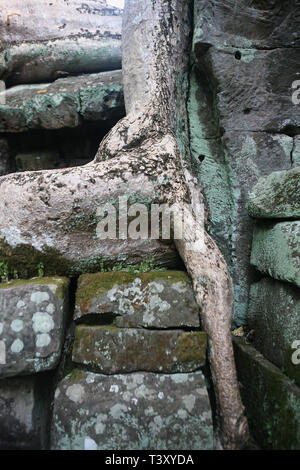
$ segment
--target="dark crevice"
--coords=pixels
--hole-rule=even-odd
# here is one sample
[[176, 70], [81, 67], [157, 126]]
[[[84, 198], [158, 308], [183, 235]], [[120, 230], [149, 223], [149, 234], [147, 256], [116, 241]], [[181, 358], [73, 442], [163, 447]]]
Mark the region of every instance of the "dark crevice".
[[[77, 286], [77, 278], [71, 278], [70, 280], [68, 302], [66, 320], [65, 318], [64, 334], [63, 349], [58, 367], [53, 372], [53, 376], [51, 382], [50, 392], [51, 396], [51, 403], [49, 408], [48, 435], [46, 449], [50, 449], [51, 445], [50, 439], [51, 429], [51, 421], [53, 418], [54, 396], [57, 385], [68, 372], [70, 370], [72, 370], [72, 359], [71, 361], [73, 343], [75, 334], [75, 324], [73, 319]], [[49, 381], [48, 383], [48, 389], [49, 387]]]
[[74, 368], [80, 371], [85, 372], [104, 375], [104, 376], [125, 375], [129, 375], [137, 373], [143, 373], [159, 375], [166, 375], [173, 376], [177, 374], [181, 374], [185, 373], [186, 374], [199, 372], [203, 372], [203, 366], [184, 372], [185, 371], [177, 372], [170, 372], [162, 371], [156, 370], [158, 371], [151, 371], [142, 369], [134, 369], [129, 371], [117, 370], [110, 373], [105, 372], [96, 367], [98, 366], [80, 364], [74, 362]]

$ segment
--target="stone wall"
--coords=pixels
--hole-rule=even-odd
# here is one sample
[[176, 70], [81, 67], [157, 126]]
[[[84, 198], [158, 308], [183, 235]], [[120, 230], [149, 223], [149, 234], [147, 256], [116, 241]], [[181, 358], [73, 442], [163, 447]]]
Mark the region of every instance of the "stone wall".
[[267, 175], [274, 171], [286, 170], [299, 164], [299, 151], [300, 107], [292, 103], [292, 84], [298, 78], [299, 70], [298, 52], [299, 46], [298, 36], [300, 7], [298, 0], [280, 1], [216, 0], [212, 2], [200, 0], [195, 2], [192, 72], [191, 70], [190, 113], [191, 147], [195, 170], [201, 182], [209, 211], [209, 231], [218, 243], [230, 267], [235, 286], [235, 326], [245, 325], [247, 312], [250, 285], [255, 279], [256, 273], [250, 265], [250, 257], [253, 223], [245, 208], [247, 193], [261, 176]]
[[[299, 361], [300, 339], [300, 268], [299, 195], [300, 167], [288, 171], [271, 173], [268, 177], [260, 179], [249, 194], [247, 207], [250, 215], [256, 218], [251, 255], [251, 263], [259, 271], [261, 279], [251, 285], [247, 325], [248, 339], [237, 341], [235, 345], [237, 365], [242, 388], [242, 392], [253, 434], [263, 447], [275, 449], [300, 449], [300, 374]], [[257, 408], [257, 402], [262, 405]]]
[[74, 305], [68, 279], [62, 278], [38, 278], [26, 281], [19, 280], [0, 284], [0, 309], [2, 313], [0, 327], [0, 449], [22, 448], [32, 449], [89, 450], [143, 450], [157, 449], [182, 450], [213, 449], [212, 413], [204, 373], [206, 358], [206, 334], [201, 330], [198, 311], [189, 278], [184, 272], [170, 271], [144, 273], [109, 272], [83, 275], [79, 279]]

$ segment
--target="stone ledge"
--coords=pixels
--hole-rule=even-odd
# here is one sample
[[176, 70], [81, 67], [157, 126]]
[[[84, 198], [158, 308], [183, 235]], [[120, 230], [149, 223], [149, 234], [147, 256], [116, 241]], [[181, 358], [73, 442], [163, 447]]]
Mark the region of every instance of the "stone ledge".
[[0, 105], [0, 132], [21, 132], [33, 129], [57, 129], [78, 127], [84, 121], [106, 121], [119, 119], [125, 115], [122, 78], [122, 70], [103, 72], [104, 73], [82, 75], [77, 77], [60, 78], [52, 83], [29, 85], [22, 85], [11, 88], [1, 93], [1, 97], [5, 99], [5, 104]]

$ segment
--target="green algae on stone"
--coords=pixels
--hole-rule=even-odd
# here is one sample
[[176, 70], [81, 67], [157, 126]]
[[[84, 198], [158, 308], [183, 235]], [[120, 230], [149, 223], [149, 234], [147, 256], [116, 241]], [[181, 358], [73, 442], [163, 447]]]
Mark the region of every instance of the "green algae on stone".
[[178, 337], [178, 361], [183, 363], [188, 362], [192, 360], [196, 363], [205, 360], [203, 354], [206, 350], [207, 346], [207, 337], [205, 333], [201, 332], [187, 332]]
[[300, 217], [300, 166], [299, 166], [286, 171], [274, 172], [268, 176], [260, 179], [248, 195], [247, 209], [250, 216], [258, 218], [271, 218], [296, 219]]
[[256, 224], [253, 237], [251, 257], [251, 264], [257, 268], [260, 272], [267, 274], [276, 279], [291, 282], [300, 288], [300, 221], [288, 221], [279, 223], [271, 222], [267, 222]]

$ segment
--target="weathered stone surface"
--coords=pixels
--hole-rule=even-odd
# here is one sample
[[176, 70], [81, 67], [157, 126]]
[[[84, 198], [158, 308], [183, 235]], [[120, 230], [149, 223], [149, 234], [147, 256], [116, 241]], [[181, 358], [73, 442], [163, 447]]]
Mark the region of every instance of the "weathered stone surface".
[[101, 321], [101, 317], [105, 319], [105, 314], [112, 313], [116, 316], [114, 320], [114, 325], [120, 327], [128, 327], [132, 328], [141, 327], [166, 328], [177, 327], [199, 327], [200, 323], [197, 305], [194, 296], [190, 280], [187, 274], [182, 271], [174, 271], [158, 272], [154, 271], [149, 273], [139, 274], [131, 274], [124, 272], [101, 273], [82, 275], [79, 279], [76, 299], [74, 319], [78, 320], [88, 315], [97, 314], [98, 321]]
[[8, 144], [6, 140], [4, 139], [0, 139], [0, 176], [5, 175], [10, 172], [10, 169], [9, 156], [10, 158]]
[[[87, 0], [84, 4], [79, 0], [68, 2], [61, 0], [43, 4], [43, 11], [41, 15], [40, 1], [36, 0], [3, 0], [1, 4], [3, 15], [0, 31], [1, 54], [0, 59], [0, 75], [13, 84], [22, 83], [33, 83], [55, 79], [60, 73], [86, 73], [121, 68], [121, 34], [122, 16], [120, 10], [107, 8], [105, 1]], [[16, 13], [20, 16], [5, 17], [6, 12]]]
[[226, 48], [226, 46], [220, 49], [210, 48], [203, 59], [204, 64], [216, 83], [221, 83], [217, 88], [218, 109], [221, 126], [228, 131], [232, 130], [239, 131], [264, 131], [276, 133], [289, 133], [289, 129], [294, 129], [298, 132], [300, 128], [300, 115], [299, 106], [295, 106], [292, 101], [292, 83], [297, 77], [298, 67], [297, 63], [298, 49], [287, 48], [264, 51], [257, 50], [253, 48], [245, 49]]
[[191, 83], [189, 108], [190, 114], [191, 148], [194, 167], [203, 188], [209, 210], [209, 231], [217, 241], [231, 269], [235, 291], [235, 321], [237, 325], [245, 323], [246, 317], [249, 287], [253, 279], [253, 271], [249, 266], [249, 262], [253, 222], [247, 214], [245, 207], [247, 193], [261, 176], [267, 175], [274, 171], [288, 170], [297, 159], [296, 136], [299, 132], [300, 120], [300, 108], [292, 103], [292, 82], [298, 78], [297, 55], [298, 31], [295, 2], [245, 2], [217, 0], [213, 3], [200, 0], [196, 2], [193, 50], [195, 60]]
[[5, 98], [5, 104], [0, 105], [0, 132], [19, 132], [31, 129], [58, 129], [66, 127], [77, 127], [85, 120], [90, 121], [101, 120], [99, 121], [117, 120], [125, 115], [122, 85], [122, 70], [94, 74], [89, 74], [77, 77], [62, 78], [50, 83], [31, 85], [20, 85], [12, 88], [2, 93], [2, 98]]
[[62, 450], [80, 450], [87, 449], [110, 450], [199, 450], [213, 449], [211, 411], [204, 379], [201, 372], [169, 375], [146, 373], [139, 373], [109, 376], [75, 370], [58, 385], [55, 396], [50, 448]]
[[68, 280], [64, 278], [39, 278], [26, 281], [21, 280], [0, 284], [0, 377], [15, 376], [21, 374], [28, 374], [52, 369], [57, 366], [61, 353], [64, 337], [64, 328], [67, 311]]
[[260, 272], [267, 274], [276, 279], [290, 282], [300, 287], [300, 221], [281, 222], [279, 223], [272, 221], [268, 222], [260, 223], [255, 226], [253, 238], [251, 258], [251, 264], [257, 268]]
[[300, 290], [286, 283], [280, 282], [266, 278], [252, 285], [250, 291], [250, 298], [248, 314], [248, 328], [255, 331], [252, 336], [254, 345], [266, 358], [281, 369], [300, 386], [300, 368], [298, 364], [293, 364], [292, 357], [295, 350], [292, 345], [300, 339]]
[[235, 354], [239, 380], [241, 384], [241, 392], [252, 434], [262, 448], [277, 450], [300, 450], [300, 389], [290, 380], [275, 366], [263, 357], [256, 349], [249, 345], [245, 344], [243, 339], [234, 338]]
[[90, 369], [104, 374], [125, 373], [139, 371], [168, 373], [191, 372], [196, 370], [205, 365], [207, 340], [205, 332], [185, 332], [180, 330], [166, 331], [153, 331], [129, 328], [119, 328], [107, 326], [85, 326], [81, 325], [76, 327], [72, 358], [74, 362], [86, 366]]
[[298, 0], [283, 1], [271, 0], [255, 0], [250, 3], [248, 0], [240, 0], [238, 5], [235, 0], [216, 0], [212, 3], [202, 0], [198, 0], [197, 34], [196, 39], [217, 45], [235, 48], [241, 46], [244, 48], [279, 48], [283, 46], [295, 47], [300, 45], [300, 40], [296, 33], [299, 24], [298, 5]]
[[250, 216], [257, 218], [300, 218], [300, 165], [288, 171], [275, 172], [264, 178], [261, 178], [248, 194], [247, 209]]
[[24, 450], [33, 449], [31, 450], [45, 449], [48, 440], [47, 431], [49, 416], [50, 399], [49, 392], [50, 386], [46, 387], [45, 379], [40, 375], [21, 377], [16, 377], [0, 380], [0, 450]]
[[208, 85], [197, 81], [199, 75], [194, 75], [191, 85], [192, 93], [190, 100], [190, 113], [193, 159], [202, 188], [205, 195], [209, 211], [209, 231], [217, 242], [229, 265], [234, 282], [235, 294], [235, 321], [239, 324], [245, 322], [247, 307], [249, 286], [253, 281], [249, 263], [254, 221], [248, 216], [245, 206], [248, 192], [257, 182], [261, 175], [267, 175], [275, 170], [283, 170], [290, 167], [290, 153], [293, 147], [293, 138], [286, 136], [269, 134], [262, 132], [244, 132], [228, 131], [222, 137], [218, 136], [218, 127], [216, 123], [212, 123], [208, 116], [213, 115], [211, 100], [208, 90]]

